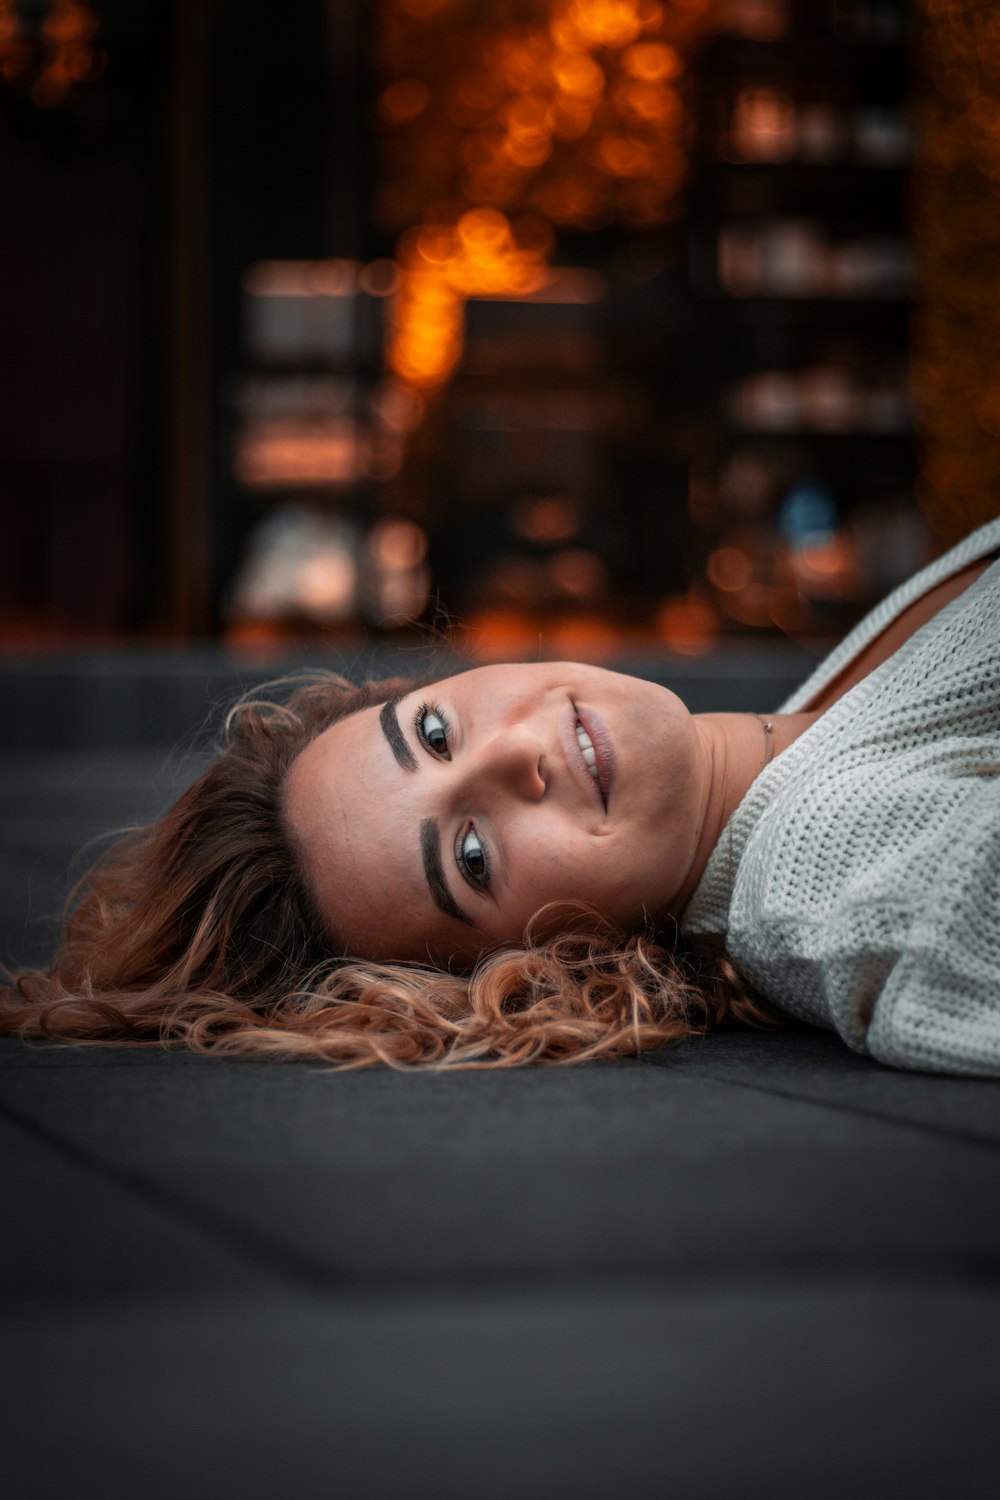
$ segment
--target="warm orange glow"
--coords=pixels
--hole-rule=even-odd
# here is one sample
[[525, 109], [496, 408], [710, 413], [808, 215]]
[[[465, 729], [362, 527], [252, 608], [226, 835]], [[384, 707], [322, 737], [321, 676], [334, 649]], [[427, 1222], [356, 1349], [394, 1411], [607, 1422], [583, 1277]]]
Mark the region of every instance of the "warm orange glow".
[[737, 158], [773, 162], [786, 160], [794, 155], [797, 146], [795, 102], [789, 94], [769, 87], [751, 87], [741, 91], [734, 106], [731, 130], [731, 144]]
[[778, 40], [786, 34], [789, 22], [789, 0], [718, 0], [717, 11], [717, 22], [723, 29], [732, 30], [752, 40], [768, 42]]
[[552, 73], [559, 90], [570, 97], [591, 100], [603, 91], [605, 84], [605, 74], [595, 60], [585, 53], [570, 53], [561, 55], [553, 64]]
[[426, 557], [428, 546], [426, 533], [418, 524], [403, 518], [387, 518], [375, 524], [369, 537], [369, 548], [373, 559], [379, 568], [392, 571], [408, 570], [418, 567]]
[[301, 564], [297, 579], [299, 605], [308, 614], [322, 618], [328, 616], [334, 617], [347, 613], [352, 605], [356, 583], [356, 566], [352, 557], [346, 552], [329, 549], [309, 558]]
[[741, 624], [753, 627], [766, 627], [772, 624], [770, 608], [773, 591], [763, 584], [752, 582], [738, 592], [725, 595], [720, 604], [727, 615]]
[[550, 125], [550, 106], [544, 98], [530, 95], [514, 99], [501, 114], [509, 131], [515, 134], [535, 135], [547, 133]]
[[381, 386], [372, 399], [372, 413], [384, 429], [391, 433], [404, 436], [419, 427], [425, 414], [426, 404], [418, 394], [399, 381], [388, 381]]
[[580, 507], [577, 501], [568, 496], [554, 495], [522, 501], [515, 508], [512, 514], [512, 521], [515, 532], [526, 539], [539, 544], [549, 544], [569, 541], [577, 534], [581, 523]]
[[616, 175], [630, 177], [643, 175], [649, 166], [649, 156], [648, 149], [643, 142], [632, 137], [623, 135], [609, 135], [598, 141], [597, 148], [597, 157], [601, 164], [610, 172]]
[[499, 661], [538, 656], [541, 634], [538, 621], [530, 614], [513, 609], [487, 611], [467, 617], [461, 632], [461, 648], [478, 660]]
[[661, 607], [656, 618], [656, 625], [659, 636], [668, 648], [679, 653], [690, 655], [700, 655], [712, 648], [718, 633], [718, 622], [714, 611], [693, 594], [669, 599]]
[[6, 48], [19, 36], [20, 26], [19, 17], [13, 0], [0, 0], [0, 48]]
[[552, 127], [554, 135], [563, 140], [575, 140], [586, 134], [593, 120], [593, 108], [587, 103], [567, 98], [560, 98], [553, 107], [552, 118], [553, 122]]
[[97, 29], [97, 20], [81, 0], [53, 0], [42, 25], [43, 34], [54, 43], [66, 46], [76, 45], [89, 39]]
[[842, 530], [832, 534], [828, 539], [796, 550], [791, 559], [792, 571], [803, 594], [813, 598], [831, 597], [845, 599], [851, 599], [856, 591], [858, 567], [857, 548], [849, 533]]
[[623, 53], [622, 64], [625, 71], [636, 79], [651, 82], [675, 79], [683, 70], [683, 62], [676, 50], [662, 43], [647, 42], [633, 44]]
[[94, 43], [100, 24], [89, 5], [82, 0], [51, 0], [36, 31], [27, 27], [14, 0], [0, 0], [0, 76], [6, 83], [20, 85], [28, 89], [33, 102], [42, 109], [60, 106], [79, 84], [99, 78], [106, 66], [106, 53]]
[[239, 656], [247, 656], [253, 659], [273, 657], [277, 659], [285, 655], [288, 648], [287, 632], [275, 622], [259, 621], [228, 623], [223, 632], [223, 638], [227, 650]]
[[294, 484], [318, 484], [341, 483], [355, 480], [361, 471], [364, 453], [353, 424], [343, 421], [314, 426], [287, 419], [276, 419], [251, 427], [237, 442], [234, 465], [238, 478], [249, 487], [267, 487]]
[[105, 66], [105, 54], [91, 45], [98, 28], [98, 21], [83, 0], [52, 0], [51, 8], [42, 23], [41, 31], [46, 53], [42, 69], [31, 91], [33, 100], [44, 108], [61, 103], [76, 83], [99, 74]]
[[643, 31], [642, 7], [633, 0], [571, 0], [562, 8], [566, 26], [575, 30], [581, 40], [590, 46], [620, 48], [634, 40]]
[[597, 194], [594, 188], [584, 182], [567, 177], [542, 184], [537, 191], [536, 196], [539, 206], [557, 222], [571, 224], [584, 221], [597, 207]]
[[506, 215], [493, 207], [466, 210], [453, 225], [429, 225], [404, 237], [401, 247], [401, 274], [392, 321], [388, 361], [393, 372], [418, 387], [432, 387], [448, 377], [461, 355], [464, 325], [464, 299], [476, 295], [527, 295], [542, 288], [551, 277], [544, 264], [547, 242], [544, 236], [533, 245], [520, 245]]
[[463, 326], [461, 301], [449, 288], [443, 275], [408, 267], [403, 270], [393, 312], [388, 360], [391, 368], [403, 379], [418, 387], [437, 385], [450, 374], [461, 355]]
[[[388, 173], [383, 198], [387, 216], [402, 232], [397, 252], [402, 274], [395, 303], [389, 363], [398, 376], [424, 390], [446, 380], [461, 355], [464, 299], [470, 296], [531, 296], [545, 285], [556, 226], [583, 228], [614, 222], [643, 227], [671, 218], [686, 169], [687, 118], [677, 80], [712, 19], [713, 0], [675, 0], [669, 8], [649, 0], [540, 0], [532, 7], [454, 7], [425, 0], [382, 0], [383, 61], [389, 81], [380, 98], [382, 116], [392, 128], [395, 179]], [[521, 233], [520, 217], [528, 209], [547, 223], [546, 243]]]
[[596, 599], [604, 593], [607, 583], [607, 570], [602, 560], [594, 553], [582, 548], [568, 548], [554, 555], [549, 564], [549, 575], [558, 592], [580, 600]]
[[457, 223], [458, 238], [465, 250], [472, 256], [488, 256], [492, 253], [499, 253], [509, 243], [510, 227], [506, 216], [496, 209], [480, 208], [465, 213]]
[[509, 608], [484, 611], [467, 619], [461, 633], [461, 646], [472, 658], [482, 661], [502, 661], [520, 658], [538, 658], [599, 661], [612, 659], [621, 653], [623, 640], [615, 626], [594, 615], [583, 613], [560, 618], [538, 615], [526, 609]]
[[994, 5], [958, 5], [955, 0], [919, 0], [921, 45], [919, 74], [921, 122], [913, 199], [921, 265], [921, 296], [914, 322], [913, 386], [921, 423], [921, 474], [918, 483], [919, 498], [941, 544], [950, 545], [996, 514], [1000, 479], [1000, 429], [994, 415], [1000, 307], [996, 294], [997, 193], [1000, 182], [1000, 10]]
[[620, 82], [615, 91], [616, 101], [626, 117], [660, 124], [675, 125], [679, 120], [684, 110], [677, 91], [663, 85], [625, 79]]
[[563, 619], [547, 622], [542, 632], [542, 647], [546, 656], [557, 659], [596, 661], [607, 660], [615, 655], [619, 645], [619, 639], [614, 627], [594, 616], [581, 615]]
[[31, 52], [27, 44], [15, 36], [8, 42], [4, 41], [0, 55], [0, 74], [6, 82], [13, 83], [22, 77], [30, 64]]
[[753, 563], [748, 554], [736, 547], [725, 546], [719, 548], [711, 554], [706, 563], [706, 573], [710, 581], [716, 588], [726, 592], [743, 590], [751, 581], [753, 574]]
[[379, 99], [379, 109], [384, 118], [393, 123], [412, 120], [421, 114], [430, 102], [430, 90], [422, 81], [410, 78], [398, 80], [385, 89]]
[[548, 139], [526, 139], [522, 137], [511, 137], [505, 141], [502, 148], [505, 155], [515, 166], [522, 168], [534, 168], [542, 165], [552, 153], [552, 145]]

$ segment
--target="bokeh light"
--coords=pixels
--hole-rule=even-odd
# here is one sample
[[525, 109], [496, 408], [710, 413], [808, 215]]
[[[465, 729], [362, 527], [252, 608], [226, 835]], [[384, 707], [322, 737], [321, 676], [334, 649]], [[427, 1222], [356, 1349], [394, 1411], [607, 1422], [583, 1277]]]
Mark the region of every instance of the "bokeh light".
[[913, 200], [921, 258], [922, 298], [914, 319], [912, 382], [921, 420], [922, 458], [918, 494], [926, 514], [942, 545], [952, 543], [995, 514], [1000, 483], [1000, 432], [993, 414], [1000, 409], [1000, 381], [996, 353], [1000, 340], [1000, 310], [995, 287], [1000, 244], [1000, 10], [994, 5], [960, 5], [954, 0], [917, 0], [924, 24], [919, 97], [921, 116]]
[[[380, 115], [392, 138], [381, 202], [382, 218], [399, 233], [400, 278], [388, 362], [395, 375], [427, 393], [447, 379], [461, 358], [466, 298], [533, 296], [547, 285], [556, 230], [611, 223], [640, 228], [671, 218], [685, 180], [688, 116], [683, 91], [686, 61], [712, 22], [711, 0], [664, 6], [648, 0], [551, 0], [521, 12], [502, 5], [457, 9], [431, 0], [382, 0], [380, 62], [386, 82], [379, 100]], [[527, 234], [519, 220], [527, 212], [547, 227], [548, 235]]]

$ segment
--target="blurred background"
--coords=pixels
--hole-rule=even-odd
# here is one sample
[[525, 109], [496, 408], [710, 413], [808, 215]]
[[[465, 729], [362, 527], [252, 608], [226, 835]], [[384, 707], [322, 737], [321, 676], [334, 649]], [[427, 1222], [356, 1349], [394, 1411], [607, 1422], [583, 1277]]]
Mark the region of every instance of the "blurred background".
[[1000, 166], [1000, 20], [991, 8], [948, 0], [290, 0], [0, 0], [0, 334], [5, 389], [0, 404], [0, 649], [21, 661], [69, 649], [213, 643], [242, 660], [435, 639], [470, 657], [705, 658], [736, 648], [818, 654], [898, 580], [996, 510], [1000, 464], [996, 219]]

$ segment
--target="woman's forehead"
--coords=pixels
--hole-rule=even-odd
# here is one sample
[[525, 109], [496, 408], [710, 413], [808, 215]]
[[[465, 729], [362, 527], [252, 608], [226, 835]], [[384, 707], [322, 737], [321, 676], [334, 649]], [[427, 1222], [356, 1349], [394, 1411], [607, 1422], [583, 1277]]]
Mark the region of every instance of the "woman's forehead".
[[421, 778], [403, 768], [379, 725], [384, 706], [377, 705], [332, 726], [307, 747], [289, 778], [287, 816], [314, 899], [338, 943], [357, 956], [439, 962], [443, 953], [468, 962], [480, 951], [481, 939], [468, 931], [467, 921], [442, 910], [429, 882], [419, 807]]
[[398, 784], [404, 780], [388, 752], [378, 726], [379, 707], [365, 709], [329, 727], [302, 751], [287, 777], [285, 813], [308, 884], [321, 911], [340, 940], [352, 947], [374, 930], [381, 910], [412, 885], [419, 868], [418, 843], [408, 849], [399, 829]]

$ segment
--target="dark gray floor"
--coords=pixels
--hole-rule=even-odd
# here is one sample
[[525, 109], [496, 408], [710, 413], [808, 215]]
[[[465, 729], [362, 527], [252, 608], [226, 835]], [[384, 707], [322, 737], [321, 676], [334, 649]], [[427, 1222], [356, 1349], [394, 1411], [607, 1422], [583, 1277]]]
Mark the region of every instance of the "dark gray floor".
[[[3, 1178], [2, 1469], [5, 1496], [62, 1497], [441, 1497], [678, 1497], [991, 1497], [1000, 1491], [1000, 1085], [889, 1072], [854, 1056], [829, 1036], [803, 1031], [778, 1036], [726, 1033], [636, 1061], [495, 1075], [332, 1074], [311, 1066], [213, 1061], [160, 1053], [0, 1045], [0, 1174]], [[104, 828], [150, 815], [201, 762], [194, 752], [171, 756], [133, 742], [120, 748], [15, 745], [0, 760], [0, 938], [7, 958], [43, 958], [73, 852]]]

